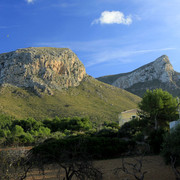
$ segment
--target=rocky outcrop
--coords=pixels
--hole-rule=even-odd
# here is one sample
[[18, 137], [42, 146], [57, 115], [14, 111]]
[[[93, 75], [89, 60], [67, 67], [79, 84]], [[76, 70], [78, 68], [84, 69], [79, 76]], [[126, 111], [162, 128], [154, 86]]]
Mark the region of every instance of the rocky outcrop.
[[[174, 70], [169, 60], [168, 56], [164, 55], [154, 61], [135, 70], [129, 73], [124, 74], [120, 74], [113, 76], [100, 77], [98, 79], [104, 82], [106, 82], [117, 87], [125, 89], [135, 94], [142, 96], [146, 90], [146, 89], [150, 89], [161, 88], [168, 91], [174, 95], [178, 95], [178, 93], [177, 93], [180, 89], [179, 85], [180, 83], [180, 74], [174, 71]], [[111, 79], [112, 81], [109, 80]]]
[[86, 75], [86, 72], [84, 66], [75, 54], [70, 49], [64, 48], [24, 48], [26, 49], [21, 49], [8, 53], [0, 54], [0, 84], [3, 85], [10, 84], [19, 87], [24, 87], [33, 89], [36, 93], [47, 92], [48, 94], [52, 94], [52, 89], [60, 90], [64, 88], [78, 86], [83, 79]]
[[172, 81], [173, 75], [174, 75], [174, 71], [172, 66], [167, 56], [164, 55], [164, 56], [159, 57], [158, 59], [153, 62], [138, 69], [124, 76], [119, 77], [119, 78], [112, 83], [112, 85], [125, 89], [130, 87], [137, 83], [142, 82], [151, 81], [155, 79], [157, 79], [165, 83]]

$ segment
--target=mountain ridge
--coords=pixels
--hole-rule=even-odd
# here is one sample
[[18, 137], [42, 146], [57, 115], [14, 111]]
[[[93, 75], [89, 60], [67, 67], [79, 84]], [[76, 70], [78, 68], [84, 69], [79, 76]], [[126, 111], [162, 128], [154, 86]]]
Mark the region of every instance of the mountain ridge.
[[130, 72], [126, 73], [119, 74], [107, 76], [105, 76], [97, 78], [99, 80], [106, 83], [113, 85], [117, 87], [122, 88], [130, 92], [139, 96], [143, 96], [143, 95], [147, 89], [150, 89], [161, 88], [171, 93], [175, 96], [180, 95], [179, 91], [180, 89], [180, 75], [178, 72], [174, 71], [173, 67], [170, 62], [168, 56], [164, 55], [161, 56], [154, 61], [140, 67]]

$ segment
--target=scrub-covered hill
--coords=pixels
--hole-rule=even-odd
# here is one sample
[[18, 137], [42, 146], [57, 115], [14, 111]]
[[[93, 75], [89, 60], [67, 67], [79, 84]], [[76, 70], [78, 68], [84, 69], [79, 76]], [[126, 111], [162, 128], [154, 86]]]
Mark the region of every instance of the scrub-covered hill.
[[25, 49], [21, 49], [13, 52], [1, 54], [0, 57], [0, 84], [1, 82], [0, 91], [0, 112], [20, 118], [33, 117], [36, 119], [49, 118], [57, 116], [63, 117], [74, 116], [88, 116], [95, 121], [116, 121], [120, 112], [129, 109], [136, 108], [140, 98], [126, 91], [101, 82], [91, 77], [86, 74], [84, 66], [74, 53], [70, 50], [65, 48], [27, 48]]

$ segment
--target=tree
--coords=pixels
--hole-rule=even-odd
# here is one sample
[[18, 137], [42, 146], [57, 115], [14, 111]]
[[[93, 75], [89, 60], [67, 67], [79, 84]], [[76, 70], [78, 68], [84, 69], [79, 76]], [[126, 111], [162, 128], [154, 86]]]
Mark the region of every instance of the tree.
[[164, 142], [162, 146], [162, 156], [163, 156], [165, 161], [167, 164], [171, 164], [171, 166], [176, 177], [176, 180], [180, 180], [180, 170], [178, 170], [178, 168], [180, 165], [180, 126], [177, 126], [171, 133], [167, 133], [165, 137], [164, 138]]
[[152, 130], [149, 135], [147, 139], [147, 141], [150, 147], [151, 151], [151, 153], [155, 154], [159, 154], [161, 150], [163, 141], [163, 138], [166, 132], [166, 131], [160, 128], [161, 129], [156, 130]]
[[[70, 180], [74, 177], [81, 180], [89, 179], [94, 180], [98, 180], [102, 179], [102, 174], [99, 170], [94, 167], [89, 155], [83, 145], [83, 142], [79, 141], [72, 141], [60, 140], [50, 139], [35, 147], [31, 150], [29, 152], [28, 158], [29, 160], [27, 164], [32, 165], [32, 163], [34, 167], [38, 167], [43, 173], [45, 165], [49, 165], [53, 164], [59, 166], [59, 170], [61, 177], [64, 176], [63, 180]], [[63, 169], [65, 171], [60, 171]]]
[[144, 139], [144, 135], [147, 130], [146, 129], [147, 122], [145, 120], [141, 120], [141, 119], [140, 119], [137, 118], [133, 119], [130, 121], [123, 124], [119, 130], [118, 135], [120, 138], [124, 137], [132, 139], [134, 139], [139, 138], [136, 136], [141, 136], [142, 139]]
[[52, 132], [61, 131], [65, 131], [66, 129], [72, 131], [86, 131], [92, 129], [92, 125], [91, 121], [87, 118], [76, 117], [68, 118], [58, 119], [60, 118], [56, 117], [52, 120], [44, 120], [43, 123], [45, 126], [46, 127], [50, 128]]
[[12, 127], [13, 127], [17, 125], [21, 126], [25, 132], [33, 130], [37, 130], [42, 126], [43, 126], [42, 122], [38, 121], [34, 120], [36, 119], [30, 118], [28, 118], [24, 120], [14, 120], [12, 123]]
[[143, 163], [145, 154], [150, 152], [150, 149], [148, 144], [144, 143], [142, 146], [143, 148], [140, 152], [138, 149], [134, 151], [134, 157], [131, 157], [131, 159], [123, 157], [122, 158], [122, 163], [121, 167], [115, 168], [114, 170], [114, 174], [119, 176], [119, 173], [122, 172], [123, 172], [128, 175], [132, 176], [137, 180], [144, 180], [145, 176], [145, 175], [147, 172], [148, 171], [144, 171], [143, 167]]
[[155, 129], [157, 129], [160, 127], [166, 127], [169, 121], [176, 120], [178, 117], [177, 109], [178, 105], [176, 98], [174, 98], [171, 94], [166, 91], [164, 91], [161, 89], [156, 89], [154, 90], [147, 90], [143, 97], [141, 102], [139, 104], [139, 109], [140, 109], [139, 113], [140, 117], [142, 117], [148, 120], [153, 124]]
[[9, 179], [20, 180], [25, 179], [28, 171], [30, 167], [29, 164], [27, 167], [26, 164], [26, 150], [21, 148], [22, 149], [18, 148], [17, 149], [13, 149], [5, 150], [0, 151], [0, 179], [5, 180]]
[[124, 172], [125, 174], [133, 176], [136, 180], [144, 180], [145, 175], [147, 172], [148, 171], [144, 171], [142, 170], [143, 164], [143, 156], [139, 156], [141, 157], [135, 158], [134, 157], [133, 162], [128, 162], [123, 159], [125, 158], [122, 158], [122, 167], [118, 168], [117, 167], [114, 171], [115, 175], [118, 175], [120, 171]]

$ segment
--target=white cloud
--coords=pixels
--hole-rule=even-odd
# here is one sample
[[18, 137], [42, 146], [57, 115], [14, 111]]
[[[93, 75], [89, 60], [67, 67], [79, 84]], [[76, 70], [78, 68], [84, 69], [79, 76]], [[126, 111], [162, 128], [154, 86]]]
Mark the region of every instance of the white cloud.
[[28, 2], [29, 4], [34, 2], [36, 0], [26, 0], [27, 4]]
[[105, 11], [101, 13], [101, 17], [97, 19], [96, 19], [91, 23], [94, 24], [99, 24], [97, 23], [104, 24], [121, 24], [130, 25], [132, 23], [132, 19], [130, 15], [126, 17], [125, 17], [123, 13], [119, 11]]

